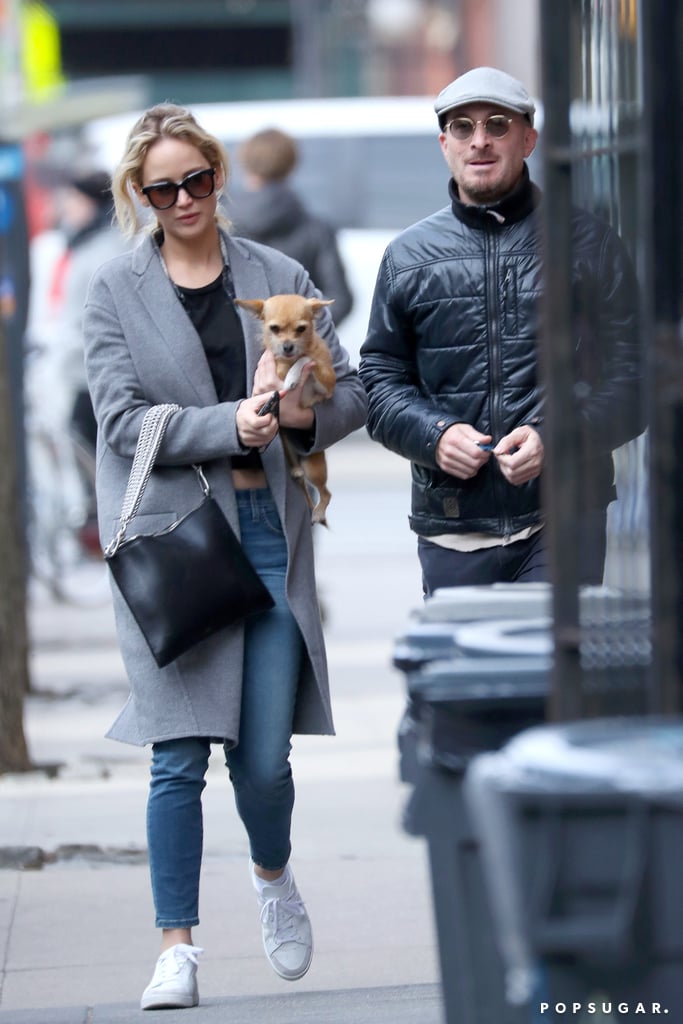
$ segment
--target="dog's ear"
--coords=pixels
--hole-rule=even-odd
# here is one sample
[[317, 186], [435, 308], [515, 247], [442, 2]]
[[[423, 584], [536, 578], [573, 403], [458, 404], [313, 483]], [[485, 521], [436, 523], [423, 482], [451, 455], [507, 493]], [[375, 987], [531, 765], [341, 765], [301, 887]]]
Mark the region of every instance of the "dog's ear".
[[314, 318], [317, 317], [323, 308], [333, 303], [334, 300], [307, 299], [308, 305]]
[[235, 304], [246, 309], [259, 319], [263, 319], [263, 312], [265, 304], [264, 300], [260, 300], [256, 299], [252, 300], [243, 300], [235, 298]]

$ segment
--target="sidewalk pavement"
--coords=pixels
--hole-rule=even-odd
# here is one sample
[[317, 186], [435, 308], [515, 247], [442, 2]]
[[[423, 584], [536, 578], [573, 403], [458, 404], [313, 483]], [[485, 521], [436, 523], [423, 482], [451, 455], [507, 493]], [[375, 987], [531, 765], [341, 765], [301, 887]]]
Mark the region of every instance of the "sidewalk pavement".
[[[441, 1015], [439, 990], [435, 985], [414, 986], [403, 985], [386, 988], [340, 990], [335, 992], [310, 992], [281, 996], [260, 996], [202, 1000], [200, 1006], [191, 1010], [166, 1010], [162, 1012], [162, 1024], [271, 1024], [313, 1024], [439, 1024]], [[133, 1024], [138, 1021], [148, 1024], [158, 1019], [156, 1015], [122, 1004], [91, 1007], [76, 1007], [46, 1011], [19, 1011], [8, 1013], [0, 1012], [0, 1021], [10, 1024]]]
[[[375, 618], [359, 600], [355, 621], [347, 599], [352, 585], [343, 576], [351, 523], [340, 525], [358, 498], [357, 457], [333, 463], [338, 534], [319, 546], [323, 595], [329, 607], [328, 650], [333, 681], [337, 737], [295, 737], [292, 760], [297, 787], [292, 864], [313, 923], [316, 950], [310, 972], [294, 986], [274, 975], [262, 952], [257, 905], [247, 877], [247, 847], [223, 764], [215, 747], [204, 797], [205, 853], [200, 900], [201, 923], [193, 938], [205, 951], [199, 962], [200, 1006], [192, 1011], [164, 1011], [164, 1024], [177, 1020], [341, 1024], [437, 1024], [442, 1016], [426, 849], [401, 830], [401, 813], [408, 795], [397, 778], [396, 730], [403, 704], [402, 683], [390, 664], [391, 639], [408, 610], [414, 582], [414, 548], [391, 551], [375, 537], [363, 558], [369, 577], [390, 580], [395, 607], [379, 606], [371, 583], [364, 594]], [[37, 588], [30, 601], [33, 695], [27, 701], [25, 724], [30, 748], [40, 771], [0, 777], [0, 1024], [118, 1024], [153, 1018], [138, 1009], [140, 995], [151, 975], [158, 950], [149, 885], [145, 832], [148, 751], [104, 740], [104, 733], [125, 698], [127, 686], [115, 639], [111, 606], [76, 609], [55, 603]], [[400, 494], [400, 530], [405, 530], [405, 471], [383, 460], [378, 446], [363, 448], [362, 473], [386, 495]], [[378, 526], [388, 538], [386, 510], [378, 510]], [[357, 572], [351, 557], [348, 574]]]

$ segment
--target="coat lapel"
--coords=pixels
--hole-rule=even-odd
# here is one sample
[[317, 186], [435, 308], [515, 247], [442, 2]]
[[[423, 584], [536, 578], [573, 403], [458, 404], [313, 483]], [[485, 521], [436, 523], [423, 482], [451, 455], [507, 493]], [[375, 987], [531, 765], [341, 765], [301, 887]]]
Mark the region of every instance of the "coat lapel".
[[[194, 401], [202, 405], [214, 404], [218, 399], [201, 341], [174, 290], [159, 259], [155, 243], [151, 237], [144, 240], [133, 254], [132, 264], [139, 298], [157, 328], [168, 357], [172, 358], [194, 392]], [[252, 259], [246, 247], [228, 235], [224, 236], [236, 297], [245, 298], [266, 298], [271, 292], [261, 263]], [[245, 310], [237, 309], [245, 338], [246, 368], [247, 381], [252, 381], [262, 350], [262, 330], [260, 321]]]
[[213, 405], [218, 399], [201, 341], [166, 274], [156, 249], [156, 245], [151, 237], [144, 240], [133, 255], [132, 267], [136, 278], [136, 287], [139, 298], [157, 328], [167, 358], [171, 358], [194, 392], [194, 397], [185, 404]]
[[[271, 291], [262, 265], [253, 259], [245, 246], [237, 239], [224, 235], [230, 268], [236, 297], [247, 299], [268, 297]], [[247, 382], [253, 381], [256, 366], [263, 350], [261, 322], [249, 312], [238, 307], [238, 312], [242, 326], [245, 340]], [[252, 388], [249, 384], [249, 394]]]

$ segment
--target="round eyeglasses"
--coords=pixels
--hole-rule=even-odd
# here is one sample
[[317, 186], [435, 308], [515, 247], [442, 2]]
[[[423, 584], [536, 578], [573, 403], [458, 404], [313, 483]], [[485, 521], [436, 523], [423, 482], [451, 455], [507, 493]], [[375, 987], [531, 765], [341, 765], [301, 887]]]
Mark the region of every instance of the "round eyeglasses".
[[459, 141], [467, 141], [472, 137], [478, 124], [482, 124], [487, 135], [499, 140], [508, 134], [513, 118], [500, 114], [494, 114], [483, 120], [477, 120], [467, 117], [458, 117], [451, 120], [447, 125], [447, 129], [453, 138]]
[[176, 204], [180, 189], [184, 189], [189, 196], [194, 199], [202, 199], [207, 198], [214, 192], [215, 184], [215, 168], [209, 168], [192, 172], [179, 182], [164, 181], [142, 187], [141, 191], [156, 210], [167, 210]]

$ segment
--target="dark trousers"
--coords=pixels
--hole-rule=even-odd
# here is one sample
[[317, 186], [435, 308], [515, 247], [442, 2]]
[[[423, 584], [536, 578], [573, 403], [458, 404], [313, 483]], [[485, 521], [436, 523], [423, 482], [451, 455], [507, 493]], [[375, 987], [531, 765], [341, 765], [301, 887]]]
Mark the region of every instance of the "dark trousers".
[[[437, 588], [492, 584], [498, 582], [537, 582], [550, 580], [550, 562], [545, 528], [528, 538], [508, 544], [467, 552], [454, 551], [435, 544], [422, 537], [418, 537], [418, 555], [421, 563], [424, 595], [429, 597]], [[606, 513], [601, 509], [584, 518], [579, 530], [579, 581], [584, 584], [600, 584], [603, 578], [606, 543]]]

